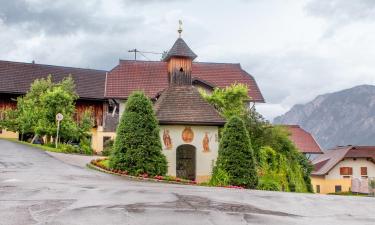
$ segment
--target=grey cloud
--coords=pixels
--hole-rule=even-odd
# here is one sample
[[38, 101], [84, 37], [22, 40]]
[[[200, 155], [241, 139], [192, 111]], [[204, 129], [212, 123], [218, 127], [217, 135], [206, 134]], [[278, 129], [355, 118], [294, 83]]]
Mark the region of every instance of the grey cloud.
[[328, 26], [327, 31], [321, 36], [324, 38], [329, 38], [333, 36], [337, 30], [350, 24], [356, 22], [372, 22], [375, 17], [375, 0], [352, 0], [354, 1], [346, 0], [311, 0], [305, 7], [306, 14], [313, 16], [326, 19]]
[[114, 33], [127, 31], [133, 29], [134, 25], [135, 24], [144, 22], [142, 18], [136, 15], [132, 17], [127, 18], [126, 21], [122, 21], [117, 18], [107, 18], [102, 15], [98, 6], [101, 2], [97, 0], [88, 2], [67, 0], [63, 1], [58, 1], [44, 0], [37, 2], [32, 2], [24, 0], [0, 0], [0, 18], [6, 26], [19, 26], [33, 32], [40, 32], [42, 31], [51, 35], [62, 35], [75, 33], [81, 31], [95, 33], [110, 32]]
[[359, 20], [363, 20], [375, 18], [375, 1], [371, 0], [356, 0], [352, 1], [340, 0], [324, 0], [326, 1], [318, 0], [312, 0], [306, 5], [305, 9], [309, 14], [320, 17], [326, 18], [337, 21], [344, 22], [351, 22]]
[[299, 102], [304, 102], [329, 89], [339, 82], [335, 82], [340, 76], [340, 71], [334, 59], [325, 58], [305, 52], [290, 51], [279, 55], [261, 55], [243, 56], [243, 61], [247, 62], [243, 66], [245, 69], [254, 75], [267, 102], [273, 104], [278, 103], [289, 104]]

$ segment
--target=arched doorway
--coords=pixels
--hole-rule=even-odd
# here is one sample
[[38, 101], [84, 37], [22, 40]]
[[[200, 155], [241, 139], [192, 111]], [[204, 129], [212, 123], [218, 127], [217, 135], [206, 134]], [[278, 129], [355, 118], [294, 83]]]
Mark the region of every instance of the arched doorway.
[[177, 146], [176, 155], [176, 176], [180, 178], [192, 180], [196, 180], [196, 149], [194, 146], [190, 145], [182, 145], [178, 147]]

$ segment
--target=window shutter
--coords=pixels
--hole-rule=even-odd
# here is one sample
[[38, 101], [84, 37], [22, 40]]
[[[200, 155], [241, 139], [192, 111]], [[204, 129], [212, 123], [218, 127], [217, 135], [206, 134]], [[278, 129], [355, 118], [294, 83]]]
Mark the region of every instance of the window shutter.
[[361, 175], [367, 175], [367, 167], [361, 167]]
[[352, 175], [353, 173], [352, 167], [340, 167], [340, 175]]
[[340, 167], [340, 175], [345, 175], [345, 167]]

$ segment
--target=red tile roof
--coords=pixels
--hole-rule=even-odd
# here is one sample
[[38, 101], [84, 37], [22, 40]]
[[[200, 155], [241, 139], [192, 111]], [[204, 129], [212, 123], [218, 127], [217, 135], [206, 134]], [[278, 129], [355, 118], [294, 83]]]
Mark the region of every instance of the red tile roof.
[[325, 175], [335, 166], [342, 160], [346, 158], [366, 158], [371, 159], [375, 164], [375, 146], [340, 146], [333, 149], [328, 150], [323, 154], [319, 156], [311, 162], [314, 166], [314, 170], [311, 175]]
[[60, 81], [67, 76], [71, 74], [76, 86], [76, 91], [80, 98], [91, 99], [104, 99], [104, 92], [106, 71], [98, 70], [77, 68], [58, 66], [46, 65], [30, 63], [3, 61], [0, 60], [0, 93], [8, 93], [23, 94], [27, 92], [30, 88], [31, 83], [36, 79], [44, 78], [51, 74], [54, 82]]
[[303, 129], [298, 125], [285, 125], [285, 126], [291, 134], [290, 138], [294, 143], [299, 150], [303, 153], [310, 153], [321, 154], [323, 153], [319, 145], [311, 134]]
[[[116, 98], [125, 99], [135, 90], [143, 90], [149, 97], [154, 98], [163, 90], [168, 87], [167, 64], [166, 62], [158, 61], [145, 61], [121, 60], [118, 66], [117, 66], [107, 74], [106, 91], [105, 97], [110, 98]], [[264, 99], [260, 91], [254, 78], [241, 68], [240, 64], [218, 63], [209, 63], [193, 62], [192, 71], [192, 79], [199, 79], [221, 88], [225, 87], [237, 82], [246, 84], [249, 88], [249, 95], [254, 102], [264, 102]]]
[[164, 91], [162, 93], [160, 97], [156, 102], [154, 108], [158, 119], [160, 124], [180, 124], [203, 125], [225, 125], [225, 120], [217, 111], [214, 107], [202, 98], [200, 94], [196, 88], [190, 85], [183, 85], [181, 86], [171, 86]]

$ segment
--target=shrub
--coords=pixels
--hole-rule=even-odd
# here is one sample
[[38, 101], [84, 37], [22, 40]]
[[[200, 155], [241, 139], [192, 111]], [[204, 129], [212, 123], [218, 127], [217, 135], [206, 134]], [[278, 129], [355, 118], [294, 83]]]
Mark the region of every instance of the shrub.
[[126, 103], [125, 110], [118, 126], [114, 146], [110, 158], [110, 167], [115, 169], [126, 170], [132, 175], [138, 176], [140, 174], [144, 174], [146, 173], [151, 176], [160, 175], [165, 175], [167, 171], [167, 161], [165, 156], [163, 155], [161, 141], [159, 135], [159, 129], [158, 122], [154, 113], [151, 101], [141, 92], [133, 92]]
[[79, 145], [81, 155], [82, 154], [89, 155], [93, 155], [93, 149], [91, 148], [89, 139], [85, 137], [86, 138], [81, 138]]
[[77, 146], [72, 145], [68, 144], [62, 144], [64, 143], [58, 145], [58, 149], [63, 153], [81, 153], [79, 147]]
[[281, 191], [281, 188], [280, 183], [271, 176], [264, 176], [259, 179], [259, 183], [257, 187], [257, 189], [261, 190], [276, 191]]
[[228, 174], [229, 178], [229, 184], [231, 185], [240, 186], [248, 188], [256, 188], [258, 181], [258, 177], [254, 158], [249, 136], [247, 132], [243, 121], [239, 117], [233, 116], [227, 123], [224, 128], [222, 136], [219, 147], [219, 153], [216, 165], [213, 171], [213, 177], [217, 177], [219, 172], [222, 170]]
[[110, 139], [108, 140], [106, 140], [103, 145], [103, 149], [102, 154], [104, 156], [109, 156], [113, 147], [114, 143], [114, 140]]
[[230, 185], [230, 178], [227, 172], [220, 168], [215, 168], [216, 171], [213, 172], [213, 175], [209, 183], [210, 185], [215, 186], [226, 186]]

